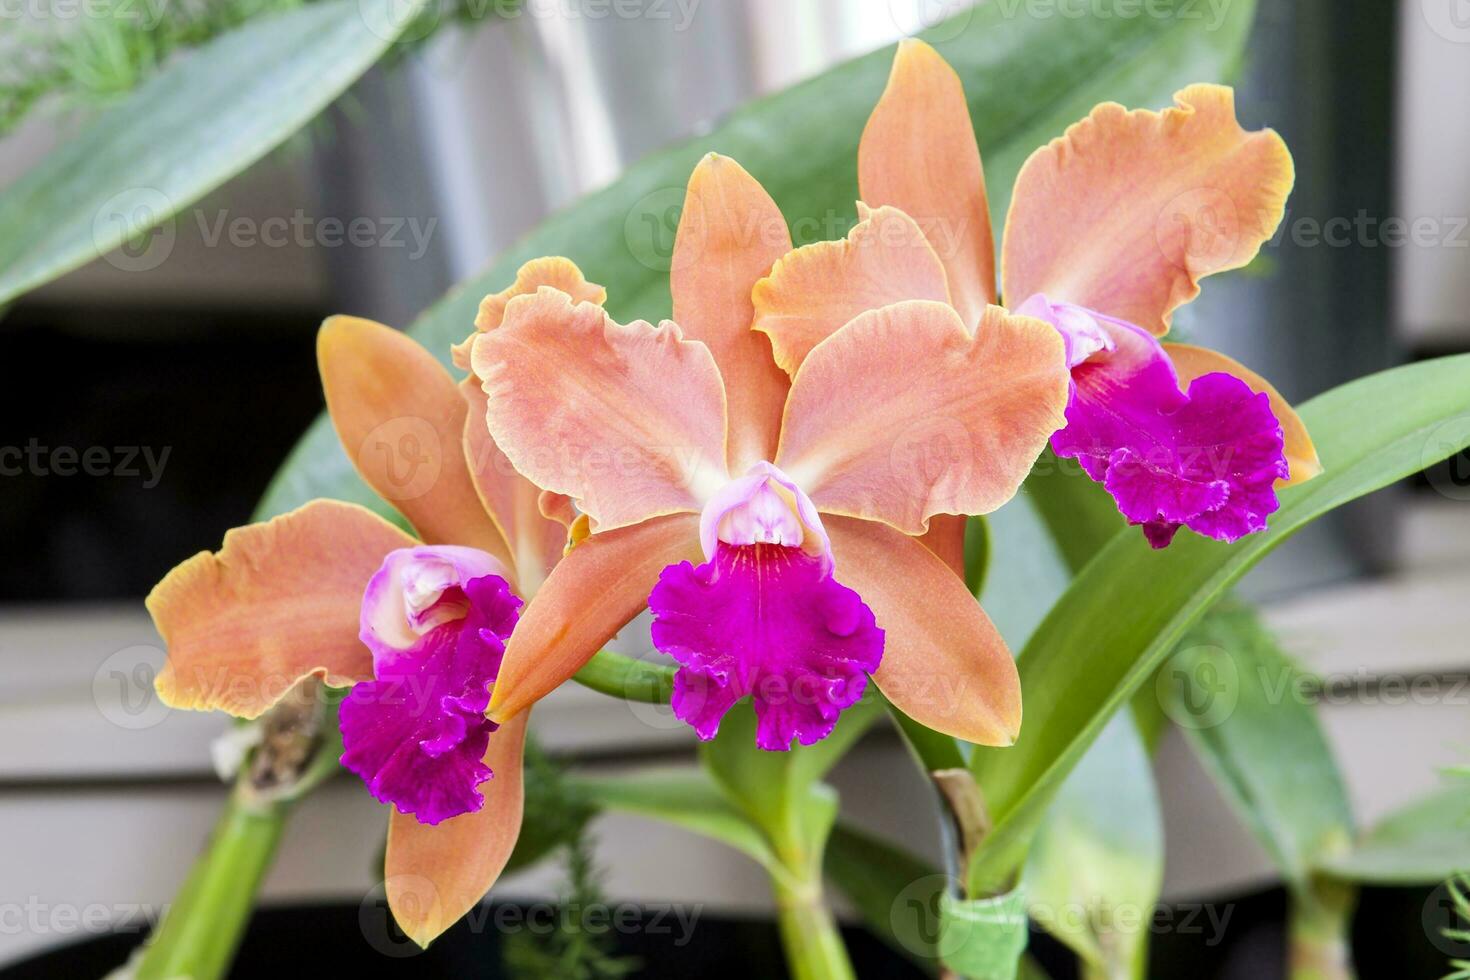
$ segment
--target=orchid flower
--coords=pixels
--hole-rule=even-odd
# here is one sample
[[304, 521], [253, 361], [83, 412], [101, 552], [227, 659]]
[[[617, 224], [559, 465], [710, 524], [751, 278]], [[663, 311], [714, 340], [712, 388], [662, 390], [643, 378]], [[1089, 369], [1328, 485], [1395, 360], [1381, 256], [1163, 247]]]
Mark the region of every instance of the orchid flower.
[[376, 799], [392, 805], [385, 866], [387, 897], [396, 919], [413, 939], [425, 945], [481, 899], [508, 860], [522, 822], [522, 761], [526, 716], [496, 726], [484, 714], [519, 607], [544, 580], [566, 542], [566, 524], [541, 514], [565, 509], [515, 473], [479, 422], [485, 410], [478, 384], [458, 385], [432, 355], [401, 333], [369, 321], [337, 316], [319, 333], [318, 356], [328, 408], [339, 437], [364, 480], [408, 520], [422, 542], [360, 505], [318, 499], [279, 517], [229, 531], [219, 552], [201, 552], [173, 569], [151, 592], [146, 604], [168, 648], [168, 662], [155, 681], [161, 699], [172, 706], [256, 718], [311, 676], [350, 692], [339, 706], [344, 766], [360, 776]]
[[916, 539], [936, 516], [985, 513], [1009, 500], [1062, 419], [1068, 385], [1060, 337], [1044, 323], [986, 306], [967, 324], [946, 303], [914, 299], [869, 311], [817, 343], [791, 379], [774, 360], [768, 338], [752, 330], [752, 287], [791, 246], [786, 222], [760, 185], [734, 161], [709, 154], [691, 176], [672, 256], [673, 323], [616, 323], [599, 304], [549, 281], [530, 291], [539, 270], [528, 265], [497, 323], [483, 324], [468, 344], [472, 369], [484, 384], [488, 430], [518, 470], [535, 484], [574, 499], [592, 530], [554, 569], [510, 640], [490, 705], [490, 716], [504, 723], [570, 676], [644, 607], [651, 608], [653, 645], [677, 661], [673, 711], [708, 740], [732, 705], [750, 695], [758, 718], [757, 744], [772, 751], [821, 740], [872, 679], [900, 710], [931, 728], [985, 745], [1011, 744], [1021, 722], [1018, 678], [1009, 651], [960, 578]]
[[[1181, 525], [1225, 542], [1262, 529], [1277, 506], [1276, 489], [1320, 473], [1316, 452], [1300, 418], [1267, 382], [1231, 359], [1204, 348], [1161, 342], [1176, 308], [1197, 296], [1201, 277], [1247, 264], [1278, 226], [1293, 179], [1293, 162], [1281, 138], [1271, 130], [1247, 132], [1236, 121], [1232, 89], [1197, 83], [1176, 94], [1177, 107], [1154, 113], [1105, 103], [1030, 157], [1017, 177], [1003, 236], [1001, 276], [1004, 300], [1013, 312], [1046, 320], [1063, 336], [1072, 383], [1065, 424], [1050, 441], [1058, 456], [1076, 458], [1087, 475], [1107, 488], [1121, 511], [1157, 548], [1167, 545]], [[908, 299], [947, 303], [972, 330], [995, 300], [994, 248], [980, 156], [959, 77], [934, 50], [920, 41], [899, 46], [888, 85], [866, 126], [859, 148], [860, 220], [844, 241], [812, 244], [785, 256], [755, 290], [756, 329], [768, 334], [781, 367], [795, 375], [816, 346], [865, 311]], [[935, 550], [953, 556], [962, 547], [961, 529], [951, 523]]]

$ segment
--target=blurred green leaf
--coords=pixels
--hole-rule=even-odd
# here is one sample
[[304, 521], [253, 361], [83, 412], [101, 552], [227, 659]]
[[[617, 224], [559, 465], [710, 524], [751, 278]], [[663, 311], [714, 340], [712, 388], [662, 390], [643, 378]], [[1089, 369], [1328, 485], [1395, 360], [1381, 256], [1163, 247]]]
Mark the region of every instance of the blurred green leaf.
[[1151, 914], [1162, 887], [1164, 852], [1162, 816], [1148, 755], [1127, 711], [1116, 713], [1051, 803], [1030, 850], [1022, 881], [1031, 918], [1108, 977], [1144, 977]]
[[1019, 866], [1048, 803], [1112, 715], [1154, 671], [1191, 623], [1248, 569], [1298, 529], [1329, 510], [1411, 474], [1470, 445], [1470, 354], [1431, 360], [1362, 378], [1310, 400], [1300, 410], [1320, 453], [1325, 472], [1310, 482], [1284, 490], [1270, 529], [1228, 545], [1183, 532], [1167, 550], [1153, 551], [1134, 528], [1120, 533], [1084, 569], [1032, 637], [1018, 660], [1029, 711], [1045, 714], [1047, 725], [1025, 727], [1017, 744], [1005, 750], [975, 749], [971, 761], [990, 804], [996, 825], [969, 869], [972, 889], [981, 894], [1001, 887]]
[[1246, 827], [1260, 843], [1299, 898], [1309, 899], [1311, 870], [1323, 857], [1346, 850], [1353, 833], [1352, 815], [1340, 774], [1312, 706], [1297, 696], [1304, 674], [1280, 649], [1253, 609], [1232, 603], [1211, 611], [1187, 635], [1162, 669], [1156, 688], [1166, 713], [1183, 732]]
[[750, 702], [738, 704], [727, 713], [715, 738], [699, 745], [702, 762], [732, 802], [769, 833], [780, 838], [782, 830], [798, 832], [796, 824], [810, 789], [881, 716], [883, 702], [870, 694], [843, 712], [830, 736], [810, 746], [795, 745], [787, 752], [768, 752], [755, 747], [756, 718]]
[[598, 811], [597, 805], [565, 772], [559, 764], [545, 753], [534, 738], [527, 738], [524, 755], [524, 798], [522, 828], [502, 875], [534, 865], [562, 846], [581, 845], [588, 824]]
[[601, 777], [575, 777], [567, 780], [585, 798], [606, 809], [640, 815], [679, 827], [720, 841], [744, 853], [768, 868], [776, 867], [776, 858], [761, 831], [738, 809], [732, 805], [720, 788], [705, 773], [695, 770], [680, 769]]
[[971, 593], [978, 597], [983, 590], [989, 566], [990, 554], [990, 542], [986, 519], [983, 515], [970, 517], [966, 523], [963, 552], [964, 556], [965, 582]]
[[123, 101], [104, 112], [0, 194], [0, 305], [128, 242], [117, 261], [124, 269], [145, 270], [165, 261], [173, 241], [173, 216], [283, 142], [319, 113], [384, 54], [403, 25], [391, 21], [392, 0], [335, 0], [252, 21], [198, 48], [159, 71]]
[[1470, 868], [1470, 785], [1453, 785], [1419, 800], [1388, 816], [1372, 828], [1349, 851], [1326, 858], [1320, 866], [1324, 873], [1361, 883], [1404, 886], [1438, 884]]
[[883, 839], [839, 822], [830, 836], [824, 862], [824, 873], [851, 902], [869, 929], [902, 954], [931, 973], [936, 972], [940, 898], [950, 879], [925, 861]]
[[957, 899], [947, 892], [940, 899], [941, 921], [938, 949], [945, 965], [962, 976], [982, 980], [1012, 980], [1018, 976], [1029, 937], [1029, 926], [1025, 908], [1025, 894], [1020, 888], [994, 897], [975, 900]]
[[[483, 272], [460, 285], [416, 321], [408, 331], [447, 363], [450, 346], [468, 335], [481, 297], [510, 283], [522, 262], [540, 255], [566, 255], [608, 290], [608, 310], [619, 319], [665, 317], [671, 308], [667, 281], [672, 240], [688, 176], [701, 155], [714, 150], [738, 159], [766, 187], [791, 223], [797, 243], [841, 237], [855, 220], [856, 152], [861, 131], [887, 80], [894, 50], [891, 46], [839, 66], [787, 90], [740, 107], [708, 135], [647, 156], [614, 183], [550, 218]], [[1164, 16], [1125, 18], [1030, 16], [1025, 5], [985, 4], [967, 9], [929, 34], [962, 77], [985, 160], [992, 215], [1005, 215], [1013, 178], [1028, 155], [1106, 99], [1141, 106], [1166, 105], [1174, 91], [1192, 82], [1223, 77], [1238, 55], [1255, 8], [1251, 1], [1227, 4], [1218, 21], [1183, 10]], [[318, 420], [290, 457], [260, 506], [260, 516], [277, 515], [319, 495], [352, 500], [380, 509], [386, 507], [362, 488], [324, 418]]]
[[[1053, 800], [1032, 848], [1024, 876], [1026, 898], [1033, 920], [1109, 976], [1141, 976], [1147, 958], [1147, 927], [1124, 933], [1110, 928], [1123, 918], [1112, 913], [1150, 909], [1159, 896], [1164, 856], [1162, 820], [1149, 757], [1127, 711], [1116, 713]], [[1095, 526], [1117, 527], [1116, 507], [1099, 522], [1090, 522], [1053, 493], [1047, 508], [1036, 489], [1056, 461], [1049, 454], [1040, 460], [1024, 491], [991, 517], [994, 561], [1007, 573], [995, 576], [985, 594], [985, 605], [1013, 649], [1021, 649], [1070, 582], [1069, 562], [1086, 563], [1075, 537], [1068, 538], [1069, 528], [1086, 537]]]

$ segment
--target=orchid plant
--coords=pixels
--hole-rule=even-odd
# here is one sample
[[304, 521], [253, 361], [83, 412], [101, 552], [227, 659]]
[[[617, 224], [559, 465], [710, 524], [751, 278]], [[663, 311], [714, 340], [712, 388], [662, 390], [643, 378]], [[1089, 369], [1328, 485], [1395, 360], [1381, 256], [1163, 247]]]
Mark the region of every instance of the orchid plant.
[[[167, 704], [252, 719], [328, 688], [341, 739], [326, 744], [389, 812], [384, 877], [394, 918], [421, 945], [431, 942], [486, 896], [508, 862], [522, 827], [522, 755], [531, 707], [595, 663], [645, 609], [673, 714], [691, 728], [719, 804], [721, 820], [752, 829], [732, 836], [770, 870], [795, 976], [852, 975], [823, 894], [821, 865], [836, 806], [809, 784], [887, 708], [937, 786], [953, 824], [953, 885], [943, 896], [946, 964], [967, 975], [1013, 976], [1027, 930], [1017, 883], [1031, 827], [1017, 798], [1044, 800], [1147, 668], [1144, 653], [1101, 717], [1070, 719], [1035, 701], [1022, 726], [1028, 666], [1058, 654], [1022, 652], [1021, 666], [967, 584], [966, 529], [1012, 500], [1048, 447], [1106, 490], [1125, 529], [1095, 562], [1094, 583], [1114, 560], [1246, 565], [1308, 518], [1401, 472], [1362, 478], [1342, 439], [1320, 458], [1307, 423], [1266, 380], [1220, 353], [1160, 340], [1204, 276], [1246, 266], [1278, 226], [1293, 179], [1292, 159], [1278, 134], [1239, 125], [1230, 88], [1191, 84], [1161, 113], [1105, 103], [1030, 156], [1017, 177], [996, 266], [982, 162], [961, 80], [932, 47], [904, 42], [859, 145], [857, 221], [845, 239], [794, 246], [786, 214], [735, 159], [708, 153], [689, 177], [670, 262], [671, 321], [618, 323], [603, 307], [608, 295], [567, 257], [536, 257], [484, 302], [447, 357], [464, 376], [457, 382], [424, 347], [383, 325], [337, 316], [321, 327], [317, 352], [329, 414], [355, 470], [415, 533], [358, 505], [323, 498], [228, 534], [220, 551], [193, 556], [168, 574], [147, 600], [170, 657], [156, 688]], [[999, 752], [1035, 761], [1038, 745], [1059, 747], [1034, 785], [984, 777]], [[1228, 582], [1224, 576], [1181, 597], [1176, 617], [1146, 639], [1159, 649]], [[608, 806], [637, 794], [637, 783], [606, 789]], [[720, 822], [673, 814], [670, 821], [706, 829]], [[1304, 517], [1291, 501], [1328, 501]], [[1389, 456], [1398, 430], [1374, 434]], [[1315, 497], [1291, 488], [1320, 479]]]

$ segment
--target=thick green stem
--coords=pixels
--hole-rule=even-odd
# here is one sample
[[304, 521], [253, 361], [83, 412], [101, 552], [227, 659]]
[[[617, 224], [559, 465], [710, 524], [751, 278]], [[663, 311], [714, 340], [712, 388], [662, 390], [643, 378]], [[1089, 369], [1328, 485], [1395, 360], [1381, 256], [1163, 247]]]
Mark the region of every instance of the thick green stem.
[[136, 980], [169, 980], [185, 976], [193, 980], [211, 980], [225, 976], [248, 923], [260, 883], [272, 862], [290, 804], [286, 802], [249, 803], [238, 790], [232, 796], [212, 835], [208, 847], [195, 864], [173, 904], [143, 950], [133, 975]]
[[818, 877], [813, 880], [788, 884], [777, 878], [772, 879], [777, 907], [779, 931], [789, 969], [794, 980], [851, 980], [855, 975], [833, 916], [823, 897], [820, 881]]
[[658, 704], [665, 704], [669, 702], [673, 686], [674, 667], [643, 661], [607, 650], [602, 650], [595, 654], [573, 677], [578, 683], [595, 691], [628, 701]]
[[1313, 879], [1310, 896], [1292, 896], [1289, 912], [1289, 975], [1292, 980], [1351, 980], [1355, 975], [1352, 963], [1349, 927], [1356, 899], [1356, 888], [1345, 883], [1324, 879]]
[[259, 742], [241, 767], [235, 786], [203, 854], [199, 857], [161, 923], [135, 956], [130, 975], [133, 980], [215, 980], [226, 975], [249, 921], [262, 880], [272, 864], [286, 820], [294, 803], [337, 772], [342, 745], [336, 718], [337, 695], [308, 680], [255, 722]]

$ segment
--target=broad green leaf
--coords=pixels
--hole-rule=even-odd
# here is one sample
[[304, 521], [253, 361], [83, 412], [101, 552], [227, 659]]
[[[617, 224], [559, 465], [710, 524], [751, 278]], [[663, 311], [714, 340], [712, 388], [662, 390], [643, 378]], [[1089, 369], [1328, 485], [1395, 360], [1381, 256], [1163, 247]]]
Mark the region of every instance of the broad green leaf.
[[1309, 898], [1311, 869], [1324, 858], [1347, 849], [1353, 833], [1352, 815], [1340, 774], [1312, 706], [1298, 696], [1306, 676], [1280, 649], [1252, 609], [1234, 604], [1212, 610], [1188, 634], [1161, 670], [1155, 686], [1166, 713], [1184, 733], [1221, 790], [1299, 898]]
[[885, 840], [839, 822], [830, 836], [824, 860], [824, 873], [851, 902], [869, 929], [898, 951], [933, 974], [938, 964], [937, 942], [939, 935], [940, 900], [951, 879], [923, 860]]
[[1048, 723], [1025, 727], [1016, 745], [1004, 750], [977, 749], [971, 757], [997, 824], [970, 867], [971, 885], [981, 893], [1000, 887], [1018, 866], [1048, 802], [1117, 709], [1149, 678], [1191, 623], [1256, 562], [1308, 522], [1334, 508], [1413, 473], [1470, 445], [1470, 354], [1427, 361], [1367, 376], [1314, 398], [1299, 409], [1319, 449], [1325, 472], [1307, 483], [1284, 490], [1269, 530], [1227, 545], [1182, 532], [1169, 548], [1154, 552], [1135, 528], [1122, 531], [1085, 567], [1027, 644], [1018, 661], [1030, 712], [1041, 712]]
[[769, 869], [778, 864], [764, 835], [741, 811], [731, 804], [720, 788], [703, 772], [686, 769], [606, 777], [577, 777], [566, 780], [582, 797], [606, 809], [636, 814], [676, 826], [720, 841], [746, 854]]
[[[857, 145], [864, 123], [886, 83], [894, 50], [890, 46], [839, 66], [793, 88], [743, 106], [707, 135], [646, 157], [612, 184], [548, 220], [482, 273], [465, 282], [419, 318], [408, 331], [442, 359], [470, 330], [480, 298], [509, 284], [522, 262], [540, 255], [567, 255], [609, 290], [608, 310], [621, 319], [667, 317], [671, 307], [667, 281], [672, 238], [689, 173], [702, 155], [713, 150], [736, 158], [766, 187], [791, 223], [797, 243], [841, 237], [855, 220]], [[993, 215], [1004, 216], [1014, 175], [1028, 155], [1104, 100], [1154, 107], [1169, 104], [1173, 91], [1191, 82], [1221, 78], [1237, 57], [1254, 11], [1252, 2], [1225, 4], [1218, 19], [1180, 8], [1165, 15], [1128, 18], [1029, 16], [1026, 5], [990, 3], [967, 9], [931, 32], [937, 47], [962, 77], [984, 157]], [[262, 516], [280, 513], [319, 495], [384, 506], [362, 490], [323, 418], [299, 444], [260, 506]]]
[[[1032, 849], [1024, 877], [1026, 898], [1032, 919], [1109, 976], [1138, 976], [1146, 958], [1147, 930], [1122, 931], [1113, 927], [1134, 910], [1150, 908], [1160, 895], [1164, 854], [1162, 820], [1149, 757], [1127, 712], [1116, 714], [1054, 799]], [[1057, 525], [1032, 491], [1008, 502], [990, 521], [994, 560], [1007, 573], [995, 576], [985, 594], [985, 605], [1013, 649], [1021, 649], [1070, 582], [1069, 560]], [[1050, 462], [1046, 456], [1037, 465], [1042, 470]], [[1026, 487], [1037, 482], [1035, 473]]]
[[1159, 898], [1163, 878], [1164, 848], [1162, 817], [1148, 755], [1127, 711], [1116, 713], [1052, 801], [1032, 845], [1022, 879], [1031, 918], [1100, 970], [1098, 976], [1141, 977], [1145, 974], [1149, 921], [1147, 915]]
[[[332, 0], [278, 15], [261, 17], [191, 52], [153, 76], [131, 95], [93, 121], [0, 194], [0, 304], [145, 234], [244, 169], [299, 130], [373, 65], [407, 23], [405, 5], [386, 0]], [[153, 268], [167, 256], [174, 231], [165, 224], [140, 254], [124, 253], [119, 261], [134, 269]]]
[[1424, 885], [1440, 883], [1470, 868], [1470, 785], [1459, 784], [1438, 791], [1391, 814], [1367, 832], [1349, 851], [1328, 858], [1319, 865], [1324, 873], [1361, 883], [1391, 885]]

